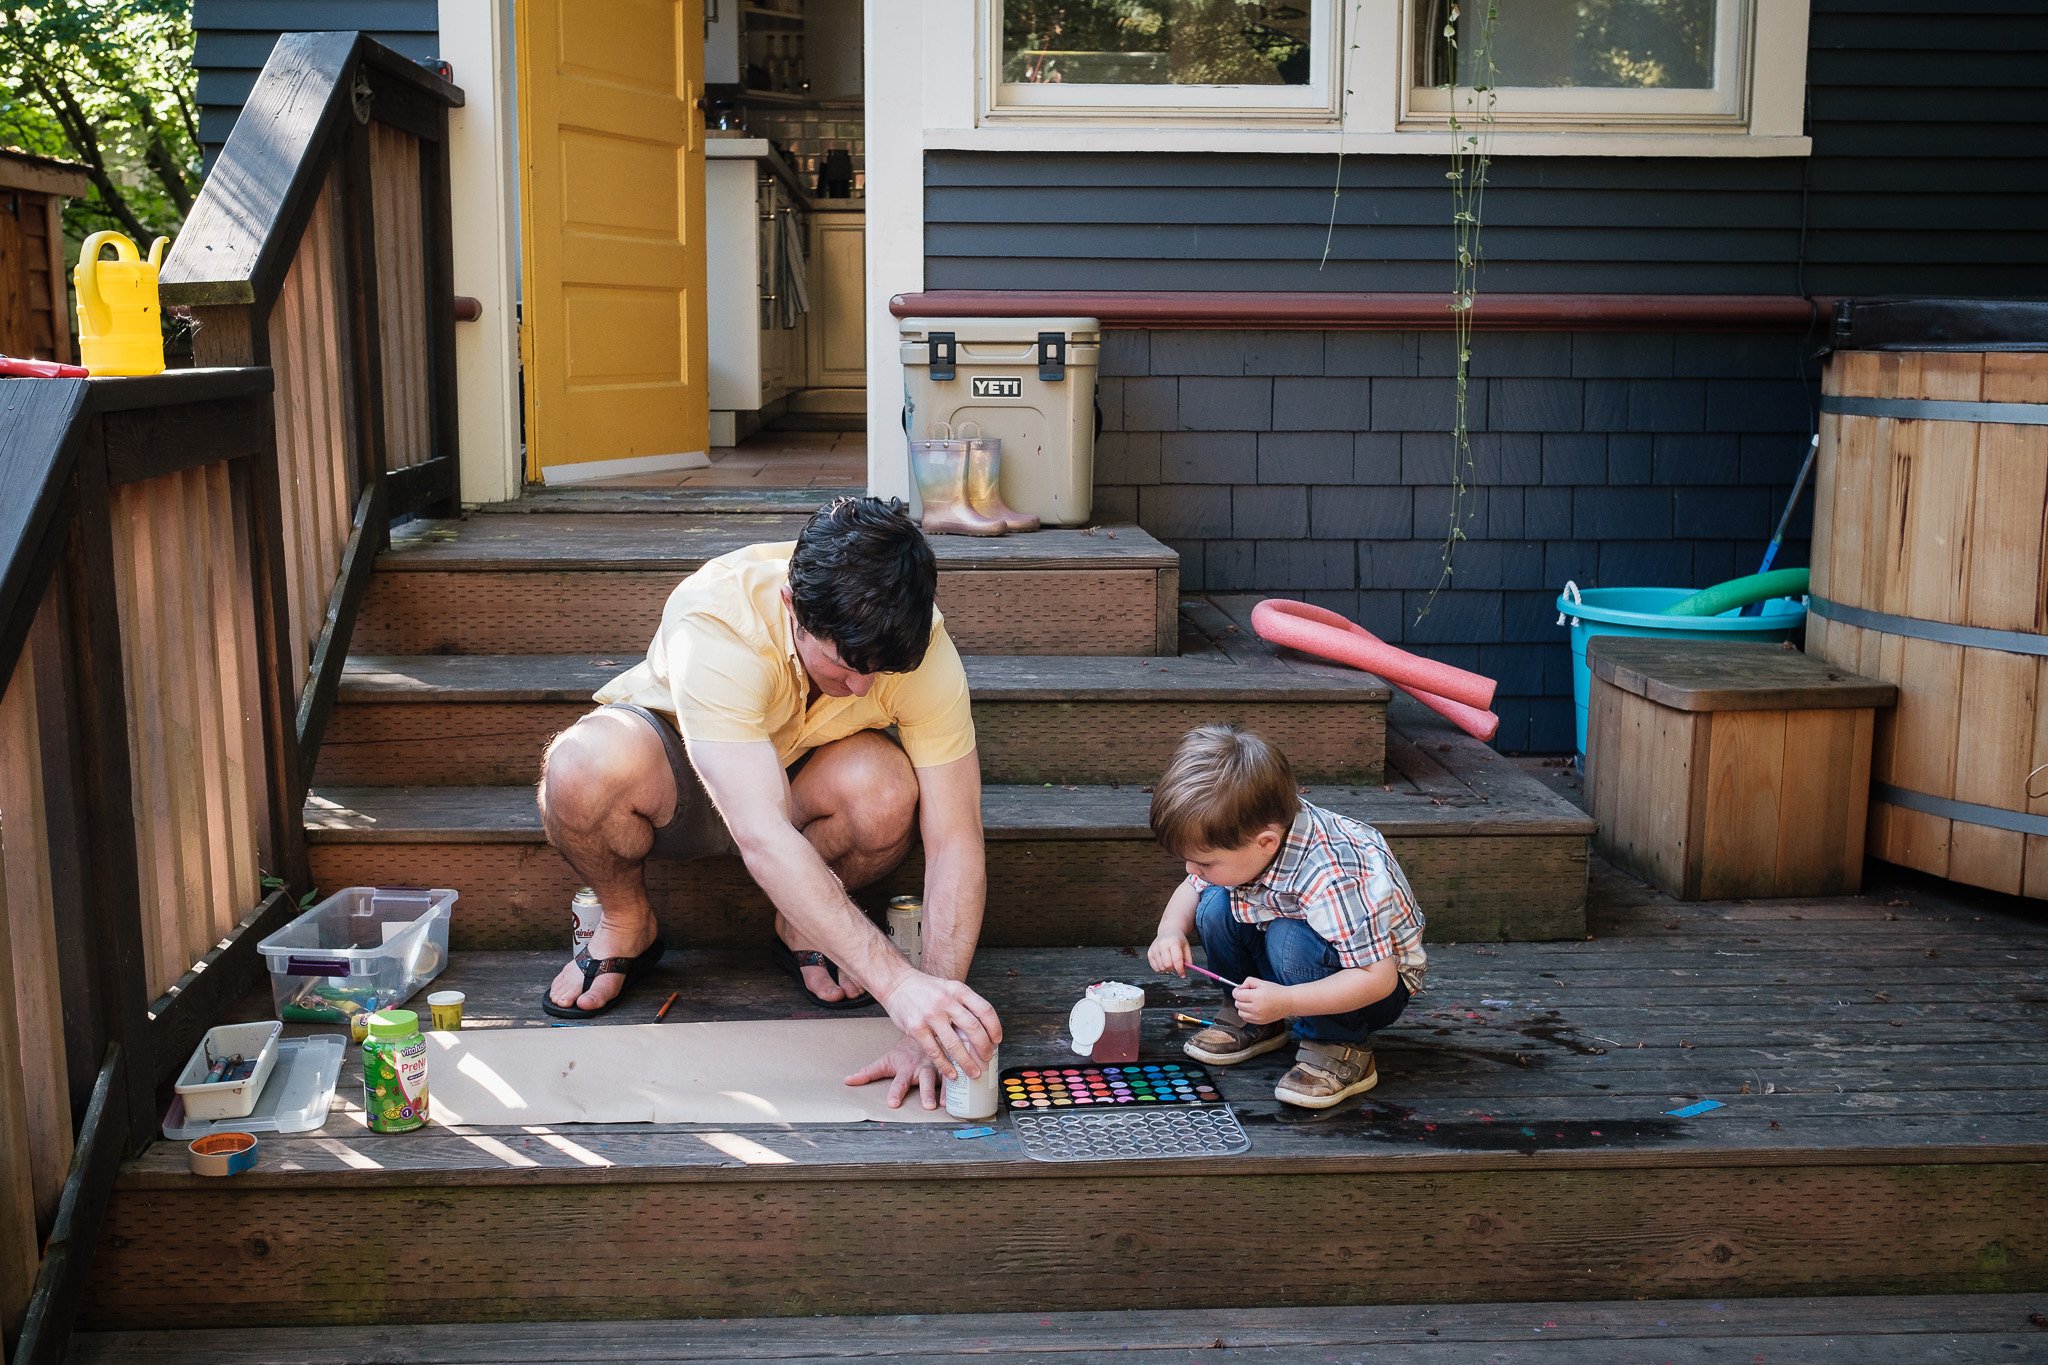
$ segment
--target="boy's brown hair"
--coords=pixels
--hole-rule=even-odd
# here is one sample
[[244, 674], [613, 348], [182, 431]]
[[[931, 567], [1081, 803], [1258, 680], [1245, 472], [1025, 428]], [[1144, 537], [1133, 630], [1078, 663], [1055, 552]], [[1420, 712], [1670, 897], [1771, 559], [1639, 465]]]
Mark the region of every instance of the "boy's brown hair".
[[1275, 824], [1284, 832], [1290, 828], [1300, 808], [1298, 789], [1286, 756], [1256, 734], [1226, 723], [1199, 727], [1185, 735], [1155, 787], [1150, 808], [1150, 826], [1160, 845], [1181, 858], [1199, 850], [1236, 849], [1248, 844], [1261, 829]]

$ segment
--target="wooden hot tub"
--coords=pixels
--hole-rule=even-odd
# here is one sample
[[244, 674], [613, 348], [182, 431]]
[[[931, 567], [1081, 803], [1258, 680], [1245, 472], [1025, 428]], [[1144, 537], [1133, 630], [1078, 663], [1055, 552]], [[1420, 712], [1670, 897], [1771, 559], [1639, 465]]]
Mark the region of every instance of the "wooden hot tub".
[[1973, 885], [2048, 899], [2048, 303], [1928, 300], [1843, 303], [1836, 318], [1835, 349], [1826, 364], [1821, 407], [1808, 653], [1899, 687], [1898, 707], [1876, 723], [1869, 848], [1879, 858]]

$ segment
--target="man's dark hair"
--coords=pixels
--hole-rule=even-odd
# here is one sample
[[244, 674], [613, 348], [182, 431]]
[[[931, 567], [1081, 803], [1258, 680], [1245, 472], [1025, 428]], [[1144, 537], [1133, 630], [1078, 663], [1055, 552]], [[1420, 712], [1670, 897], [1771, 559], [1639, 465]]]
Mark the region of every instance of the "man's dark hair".
[[800, 534], [790, 562], [789, 580], [797, 624], [806, 632], [829, 643], [847, 666], [861, 673], [903, 673], [916, 669], [924, 658], [931, 632], [937, 573], [933, 552], [901, 500], [845, 496], [815, 513]]

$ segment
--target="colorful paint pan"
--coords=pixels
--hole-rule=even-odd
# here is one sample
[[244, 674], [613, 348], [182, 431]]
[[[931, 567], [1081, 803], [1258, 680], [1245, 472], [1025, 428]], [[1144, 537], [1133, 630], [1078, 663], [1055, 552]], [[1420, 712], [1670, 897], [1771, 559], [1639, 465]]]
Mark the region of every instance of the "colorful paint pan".
[[1179, 1063], [1135, 1064], [1011, 1068], [1001, 1073], [1000, 1082], [1005, 1102], [1012, 1111], [1081, 1110], [1221, 1102], [1221, 1097], [1207, 1072], [1199, 1066]]

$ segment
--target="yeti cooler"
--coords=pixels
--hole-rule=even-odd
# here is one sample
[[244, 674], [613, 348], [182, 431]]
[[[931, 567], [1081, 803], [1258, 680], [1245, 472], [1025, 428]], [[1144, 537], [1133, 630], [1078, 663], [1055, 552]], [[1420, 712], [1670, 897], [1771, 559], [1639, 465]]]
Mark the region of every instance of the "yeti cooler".
[[904, 426], [910, 440], [978, 434], [1002, 440], [1000, 487], [1003, 500], [1016, 511], [1037, 515], [1045, 525], [1086, 524], [1091, 512], [1100, 324], [1092, 317], [964, 317], [903, 319], [900, 353], [905, 375]]

